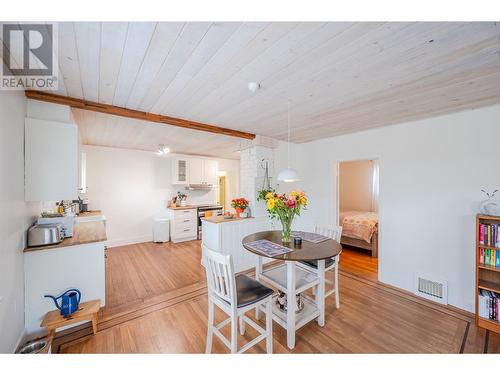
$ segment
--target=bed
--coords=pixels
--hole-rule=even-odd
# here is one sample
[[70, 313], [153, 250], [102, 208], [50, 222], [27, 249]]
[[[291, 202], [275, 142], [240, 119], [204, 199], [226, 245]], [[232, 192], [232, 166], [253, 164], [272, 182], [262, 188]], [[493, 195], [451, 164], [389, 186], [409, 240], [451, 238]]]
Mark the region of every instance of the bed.
[[343, 244], [368, 250], [370, 250], [372, 257], [378, 257], [378, 214], [375, 212], [351, 211], [340, 211], [339, 220], [342, 230], [341, 244]]

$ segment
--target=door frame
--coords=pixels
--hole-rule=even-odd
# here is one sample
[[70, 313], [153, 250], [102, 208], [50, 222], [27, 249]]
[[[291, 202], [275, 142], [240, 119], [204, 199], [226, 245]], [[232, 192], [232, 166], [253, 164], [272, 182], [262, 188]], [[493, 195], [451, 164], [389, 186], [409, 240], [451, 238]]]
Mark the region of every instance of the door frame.
[[378, 174], [378, 189], [379, 193], [378, 206], [378, 235], [377, 239], [378, 239], [377, 274], [377, 279], [380, 280], [380, 276], [381, 254], [383, 250], [380, 245], [381, 245], [381, 233], [382, 221], [383, 215], [381, 215], [383, 205], [383, 201], [381, 199], [382, 195], [381, 186], [381, 177], [382, 175], [381, 170], [381, 159], [379, 155], [374, 157], [366, 157], [352, 158], [338, 159], [334, 161], [334, 176], [335, 198], [336, 206], [334, 214], [335, 218], [335, 225], [340, 225], [339, 221], [340, 211], [340, 163], [347, 162], [360, 161], [377, 160], [379, 169]]

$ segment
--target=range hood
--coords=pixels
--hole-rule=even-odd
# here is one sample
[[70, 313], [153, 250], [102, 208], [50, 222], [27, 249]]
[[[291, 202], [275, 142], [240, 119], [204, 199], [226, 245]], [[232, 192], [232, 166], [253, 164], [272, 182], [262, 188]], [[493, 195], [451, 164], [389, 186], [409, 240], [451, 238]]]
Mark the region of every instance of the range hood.
[[187, 190], [213, 190], [215, 187], [215, 185], [209, 184], [190, 184], [184, 188]]

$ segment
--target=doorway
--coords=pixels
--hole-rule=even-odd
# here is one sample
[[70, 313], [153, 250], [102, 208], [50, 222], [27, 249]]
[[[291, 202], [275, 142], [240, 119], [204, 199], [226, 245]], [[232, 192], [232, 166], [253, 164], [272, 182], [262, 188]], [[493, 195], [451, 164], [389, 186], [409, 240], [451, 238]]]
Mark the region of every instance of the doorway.
[[226, 176], [224, 175], [220, 175], [219, 177], [219, 181], [218, 188], [219, 186], [218, 195], [218, 204], [223, 206], [223, 210], [225, 213], [226, 209], [225, 205], [226, 199]]
[[338, 225], [342, 226], [342, 233], [341, 242], [343, 249], [342, 262], [345, 270], [374, 281], [378, 280], [379, 229], [379, 163], [377, 159], [342, 161], [337, 164], [337, 219]]

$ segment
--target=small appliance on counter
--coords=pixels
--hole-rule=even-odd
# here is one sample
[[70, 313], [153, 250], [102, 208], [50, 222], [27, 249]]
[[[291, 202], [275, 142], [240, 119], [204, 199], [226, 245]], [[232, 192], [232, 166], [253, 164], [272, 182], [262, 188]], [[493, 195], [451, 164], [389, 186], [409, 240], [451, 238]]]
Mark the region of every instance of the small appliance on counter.
[[79, 198], [80, 199], [71, 201], [71, 205], [76, 205], [76, 209], [71, 211], [76, 211], [76, 213], [88, 212], [89, 211], [88, 207], [90, 202], [88, 198], [81, 198], [79, 195]]
[[58, 244], [64, 239], [62, 225], [57, 223], [53, 223], [51, 224], [35, 224], [28, 229], [27, 243], [28, 247], [40, 246]]
[[37, 219], [37, 224], [61, 224], [62, 228], [62, 232], [63, 238], [72, 237], [73, 235], [74, 222], [75, 218], [75, 214], [71, 212], [61, 214], [43, 214]]

